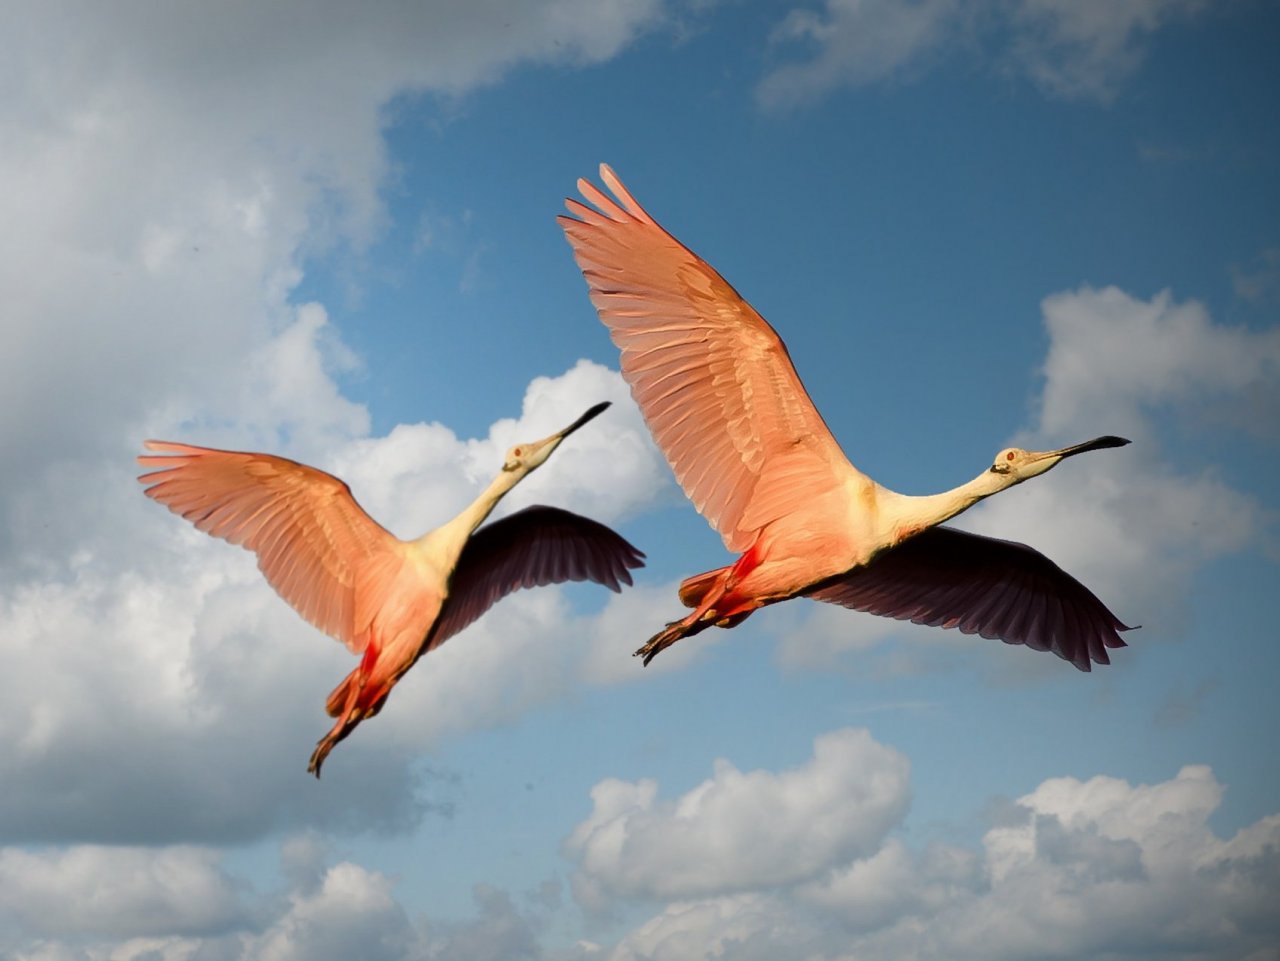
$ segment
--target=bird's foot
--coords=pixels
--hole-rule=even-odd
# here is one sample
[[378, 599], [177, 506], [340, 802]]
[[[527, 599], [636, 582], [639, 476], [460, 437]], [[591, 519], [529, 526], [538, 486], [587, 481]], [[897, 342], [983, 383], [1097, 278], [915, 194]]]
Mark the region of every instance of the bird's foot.
[[321, 767], [337, 740], [330, 735], [326, 735], [317, 744], [309, 761], [307, 770], [319, 779], [321, 775]]
[[350, 719], [343, 717], [335, 724], [334, 728], [318, 741], [310, 759], [307, 770], [319, 779], [321, 775], [321, 767], [333, 748], [347, 736], [359, 723], [359, 719]]
[[686, 635], [688, 625], [683, 621], [675, 621], [668, 624], [664, 629], [654, 636], [644, 645], [632, 654], [643, 658], [643, 664], [647, 666], [652, 659], [661, 651]]

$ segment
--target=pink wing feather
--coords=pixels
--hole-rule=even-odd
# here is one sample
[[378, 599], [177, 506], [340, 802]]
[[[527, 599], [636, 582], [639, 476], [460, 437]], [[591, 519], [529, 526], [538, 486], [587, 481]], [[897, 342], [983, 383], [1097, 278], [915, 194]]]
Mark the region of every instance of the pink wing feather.
[[590, 288], [590, 296], [621, 355], [621, 369], [653, 435], [689, 499], [721, 535], [728, 550], [741, 552], [752, 545], [760, 528], [841, 487], [853, 470], [806, 392], [776, 331], [709, 265], [677, 241], [645, 212], [606, 165], [600, 175], [622, 206], [584, 179], [577, 188], [598, 210], [571, 199], [565, 205], [576, 217], [558, 217]]
[[806, 593], [809, 597], [849, 608], [929, 626], [948, 628], [1054, 653], [1086, 672], [1091, 662], [1110, 664], [1107, 649], [1126, 646], [1118, 632], [1130, 630], [1090, 590], [1039, 552], [1023, 544], [986, 537], [946, 527], [934, 527], [879, 555], [870, 563]]
[[467, 627], [504, 596], [518, 589], [570, 581], [592, 580], [616, 592], [632, 581], [629, 570], [643, 566], [644, 554], [607, 526], [565, 510], [535, 504], [478, 529], [465, 545], [450, 583], [450, 591], [425, 650], [430, 651]]
[[158, 469], [137, 478], [147, 486], [145, 493], [205, 532], [256, 552], [260, 569], [275, 590], [314, 626], [343, 642], [354, 654], [363, 652], [369, 641], [369, 630], [405, 563], [399, 541], [362, 511], [345, 483], [323, 471], [273, 455], [225, 451], [169, 442], [146, 441], [147, 450], [165, 452], [165, 456], [139, 455], [140, 466]]

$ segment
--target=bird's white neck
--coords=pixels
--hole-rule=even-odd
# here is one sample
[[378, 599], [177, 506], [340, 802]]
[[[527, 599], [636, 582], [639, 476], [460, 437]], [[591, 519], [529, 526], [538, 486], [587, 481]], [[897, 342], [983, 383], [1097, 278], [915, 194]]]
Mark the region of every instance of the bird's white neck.
[[470, 536], [485, 520], [503, 497], [523, 479], [529, 471], [521, 467], [510, 471], [502, 470], [475, 499], [454, 518], [418, 539], [418, 544], [431, 550], [451, 570]]
[[895, 543], [956, 516], [980, 501], [1011, 486], [1014, 482], [1011, 476], [987, 470], [970, 481], [945, 492], [929, 495], [906, 495], [884, 490], [880, 500], [882, 520], [887, 528], [891, 543]]

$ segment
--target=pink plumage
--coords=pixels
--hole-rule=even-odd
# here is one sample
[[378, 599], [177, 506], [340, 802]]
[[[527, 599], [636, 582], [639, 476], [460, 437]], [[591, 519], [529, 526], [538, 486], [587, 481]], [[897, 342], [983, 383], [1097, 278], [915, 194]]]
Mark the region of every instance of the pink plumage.
[[880, 486], [850, 464], [810, 399], [778, 334], [713, 268], [662, 228], [603, 164], [600, 173], [613, 198], [585, 179], [577, 187], [590, 205], [568, 198], [569, 215], [558, 218], [588, 285], [590, 298], [620, 351], [621, 369], [651, 432], [689, 499], [720, 534], [728, 550], [742, 554], [734, 564], [687, 578], [679, 593], [693, 612], [657, 634], [636, 653], [648, 661], [668, 645], [713, 625], [732, 627], [760, 607], [799, 595], [1052, 651], [1083, 670], [1108, 661], [1107, 649], [1125, 645], [1117, 633], [1127, 629], [1088, 589], [1030, 547], [935, 527], [986, 497], [1045, 472], [1070, 455], [1129, 443], [1112, 435], [1051, 452], [1001, 451], [992, 467], [964, 486], [931, 497], [909, 497]]
[[267, 580], [306, 620], [362, 656], [360, 664], [330, 695], [326, 707], [338, 721], [315, 748], [308, 769], [318, 776], [327, 754], [363, 720], [378, 714], [395, 682], [422, 656], [465, 628], [501, 598], [519, 588], [590, 579], [615, 591], [632, 582], [629, 571], [642, 565], [643, 554], [608, 527], [565, 510], [534, 505], [476, 530], [504, 494], [543, 463], [564, 438], [609, 405], [600, 403], [567, 428], [535, 443], [513, 447], [495, 481], [453, 521], [413, 541], [400, 540], [381, 527], [358, 505], [346, 484], [321, 470], [273, 455], [227, 451], [151, 440], [137, 462], [152, 471], [139, 477], [148, 495], [206, 532], [253, 551]]

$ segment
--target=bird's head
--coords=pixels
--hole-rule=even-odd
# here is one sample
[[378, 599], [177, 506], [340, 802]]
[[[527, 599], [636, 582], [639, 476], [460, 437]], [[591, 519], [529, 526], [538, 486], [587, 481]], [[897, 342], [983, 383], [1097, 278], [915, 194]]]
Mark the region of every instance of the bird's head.
[[1029, 451], [1018, 448], [1006, 448], [998, 453], [989, 472], [1000, 476], [1005, 482], [1004, 486], [1011, 486], [1046, 472], [1068, 457], [1084, 452], [1127, 445], [1131, 441], [1116, 436], [1109, 435], [1064, 448], [1050, 451]]
[[610, 402], [606, 401], [595, 405], [567, 427], [541, 440], [515, 445], [507, 451], [502, 468], [504, 472], [519, 472], [527, 474], [543, 464], [565, 438], [610, 406]]

